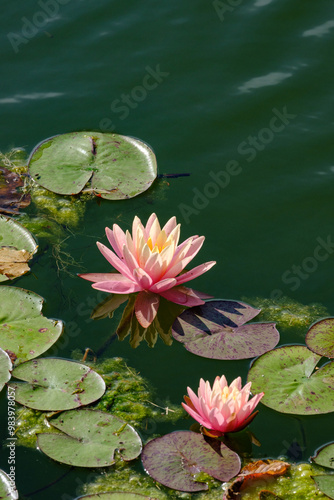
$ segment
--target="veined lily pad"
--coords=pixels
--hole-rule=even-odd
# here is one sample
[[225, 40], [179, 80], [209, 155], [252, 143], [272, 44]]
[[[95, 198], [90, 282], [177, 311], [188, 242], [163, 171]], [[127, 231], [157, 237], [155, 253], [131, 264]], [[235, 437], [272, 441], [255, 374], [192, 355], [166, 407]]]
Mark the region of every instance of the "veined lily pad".
[[106, 500], [141, 500], [145, 498], [151, 500], [157, 500], [152, 497], [147, 497], [149, 496], [134, 493], [126, 492], [104, 492], [106, 493], [101, 493], [89, 495], [82, 496], [77, 498], [76, 500], [91, 499], [95, 500], [93, 499], [99, 500], [97, 499]]
[[19, 499], [18, 493], [15, 486], [11, 480], [11, 478], [2, 470], [0, 470], [0, 499], [17, 500]]
[[42, 316], [41, 309], [42, 311], [43, 298], [32, 292], [16, 287], [0, 286], [0, 346], [2, 349], [12, 353], [15, 358], [20, 362], [35, 358], [48, 349], [55, 343], [61, 334], [63, 329], [62, 321], [49, 319]]
[[147, 444], [144, 449], [141, 457], [143, 465], [147, 473], [160, 483], [170, 488], [181, 491], [194, 492], [208, 489], [208, 484], [196, 481], [196, 475], [202, 472], [206, 473], [221, 481], [228, 481], [236, 475], [240, 469], [240, 459], [238, 455], [223, 444], [217, 441], [214, 443], [220, 445], [220, 450], [215, 450], [205, 439], [203, 435], [188, 431], [177, 431], [158, 438], [154, 439]]
[[63, 432], [63, 434], [42, 433], [38, 435], [38, 446], [46, 455], [59, 462], [80, 467], [103, 467], [111, 465], [115, 462], [114, 455], [117, 449], [123, 460], [128, 461], [138, 458], [142, 448], [140, 439], [136, 431], [127, 423], [109, 414], [96, 410], [86, 410], [75, 410], [63, 413], [57, 418], [50, 421], [53, 426]]
[[80, 407], [92, 403], [101, 397], [105, 391], [105, 384], [103, 378], [90, 368], [85, 365], [72, 361], [55, 358], [46, 358], [29, 361], [21, 364], [12, 372], [13, 377], [26, 381], [23, 383], [10, 382], [9, 386], [15, 388], [15, 397], [16, 401], [23, 405], [37, 410], [48, 411], [66, 410]]
[[264, 391], [265, 395], [261, 401], [265, 405], [279, 412], [304, 415], [328, 413], [334, 411], [334, 362], [328, 363], [318, 369], [315, 368], [322, 357], [315, 354], [304, 346], [293, 345], [279, 348], [262, 355], [253, 364], [248, 374], [248, 382], [252, 382], [252, 392], [256, 393]]
[[201, 306], [194, 307], [185, 311], [178, 317], [173, 325], [173, 337], [185, 345], [186, 349], [194, 354], [208, 358], [230, 360], [252, 358], [274, 348], [280, 339], [274, 323], [254, 323], [245, 325], [246, 322], [254, 318], [261, 311], [239, 301], [215, 300], [208, 302]]
[[5, 383], [9, 381], [11, 377], [12, 364], [10, 359], [7, 353], [0, 348], [0, 393], [3, 388], [5, 384]]
[[[24, 256], [26, 257], [23, 262], [26, 262], [37, 250], [37, 244], [30, 232], [19, 223], [8, 217], [0, 215], [0, 250], [4, 253], [2, 259], [0, 254], [0, 282], [20, 276], [29, 271], [29, 266], [22, 267], [22, 259], [18, 259], [21, 261], [21, 265], [16, 272], [10, 266], [11, 263], [17, 263], [18, 256], [22, 257], [22, 252], [25, 252]], [[8, 247], [15, 251], [15, 250], [20, 252], [8, 260]]]
[[308, 348], [317, 354], [330, 358], [334, 358], [334, 318], [326, 318], [312, 325], [306, 335], [305, 341]]
[[29, 158], [29, 172], [35, 181], [47, 189], [56, 193], [65, 195], [78, 194], [84, 188], [88, 181], [91, 181], [91, 189], [96, 195], [112, 200], [131, 198], [141, 193], [150, 187], [157, 175], [157, 167], [155, 155], [148, 145], [135, 138], [110, 133], [88, 132], [74, 132], [49, 138], [37, 145]]

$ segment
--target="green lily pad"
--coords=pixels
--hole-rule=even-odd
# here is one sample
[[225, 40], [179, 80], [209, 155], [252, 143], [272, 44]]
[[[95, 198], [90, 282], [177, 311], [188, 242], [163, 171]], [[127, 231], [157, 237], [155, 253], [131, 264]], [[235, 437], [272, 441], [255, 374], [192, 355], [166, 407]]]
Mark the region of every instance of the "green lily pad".
[[56, 193], [65, 195], [76, 194], [82, 191], [88, 181], [91, 181], [91, 190], [97, 195], [105, 199], [114, 200], [130, 198], [136, 196], [149, 188], [157, 176], [157, 170], [156, 157], [148, 145], [135, 138], [109, 133], [89, 132], [73, 132], [49, 138], [37, 145], [29, 158], [29, 173], [35, 181], [47, 189]]
[[11, 377], [12, 365], [11, 361], [8, 355], [5, 351], [0, 348], [0, 393], [3, 388], [5, 384], [9, 381]]
[[320, 448], [314, 457], [311, 457], [312, 461], [321, 466], [326, 467], [333, 469], [334, 469], [334, 443], [330, 443]]
[[225, 300], [214, 300], [207, 302], [203, 305], [191, 308], [183, 312], [174, 322], [172, 332], [175, 339], [184, 344], [186, 349], [196, 355], [212, 359], [231, 360], [252, 358], [270, 350], [276, 346], [279, 340], [279, 335], [274, 323], [258, 323], [244, 324], [253, 318], [261, 311], [241, 302]]
[[0, 470], [0, 499], [17, 500], [18, 500], [19, 496], [18, 495], [15, 484], [13, 486], [13, 483], [10, 477], [2, 470]]
[[93, 370], [87, 366], [76, 362], [57, 358], [46, 358], [29, 361], [21, 364], [13, 370], [12, 376], [26, 382], [12, 382], [8, 385], [15, 389], [15, 397], [16, 401], [23, 405], [37, 410], [50, 411], [66, 410], [80, 407], [92, 403], [101, 397], [105, 391], [105, 383], [102, 377]]
[[254, 362], [248, 374], [248, 382], [252, 382], [252, 393], [262, 392], [266, 394], [260, 402], [278, 412], [305, 415], [328, 413], [334, 411], [334, 362], [328, 363], [317, 369], [317, 365], [321, 358], [304, 346], [294, 345], [278, 348], [262, 355]]
[[62, 321], [49, 319], [44, 317], [41, 312], [43, 303], [43, 298], [33, 292], [16, 287], [0, 286], [0, 347], [5, 350], [20, 362], [35, 358], [48, 349], [55, 343], [60, 336], [63, 330], [63, 325]]
[[312, 477], [320, 491], [329, 497], [329, 498], [334, 499], [334, 475], [321, 475], [317, 476]]
[[147, 497], [149, 496], [128, 492], [106, 492], [104, 493], [100, 493], [78, 497], [74, 500], [90, 499], [94, 499], [109, 500], [140, 500], [144, 498], [151, 500], [157, 500], [152, 497]]
[[[228, 481], [236, 475], [237, 475], [240, 469], [240, 459], [238, 455], [223, 444], [216, 440], [206, 440], [202, 434], [188, 431], [177, 431], [158, 438], [154, 439], [145, 446], [141, 457], [144, 468], [149, 475], [162, 484], [170, 488], [182, 491], [195, 492], [209, 489], [207, 484], [196, 480], [196, 476], [202, 472], [206, 473], [223, 482]], [[213, 447], [208, 443], [213, 441]], [[219, 449], [213, 448], [218, 445]]]
[[57, 418], [50, 421], [51, 425], [64, 433], [61, 434], [42, 433], [38, 435], [38, 446], [46, 455], [59, 462], [78, 467], [103, 467], [111, 465], [115, 462], [114, 456], [117, 449], [123, 460], [128, 461], [135, 459], [140, 455], [142, 447], [140, 438], [135, 430], [127, 423], [111, 415], [101, 411], [84, 409], [79, 411], [75, 410], [63, 413]]
[[[32, 255], [37, 251], [38, 246], [31, 233], [25, 228], [20, 224], [12, 219], [3, 215], [0, 215], [0, 247], [12, 247], [17, 250], [22, 251], [24, 250], [28, 252]], [[10, 277], [5, 274], [5, 269], [1, 270], [2, 266], [2, 262], [0, 260], [0, 282], [10, 279]], [[30, 270], [28, 267], [24, 272], [20, 273], [21, 275]]]
[[317, 354], [330, 358], [334, 358], [334, 318], [326, 318], [320, 321], [319, 321], [312, 325], [306, 335], [305, 341], [308, 348]]

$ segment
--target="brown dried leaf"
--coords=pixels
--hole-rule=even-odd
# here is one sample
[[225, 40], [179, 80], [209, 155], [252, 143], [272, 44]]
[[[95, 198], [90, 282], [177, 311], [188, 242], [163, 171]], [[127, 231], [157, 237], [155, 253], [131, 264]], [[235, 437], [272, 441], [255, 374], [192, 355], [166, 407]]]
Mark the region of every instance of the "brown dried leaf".
[[16, 173], [12, 172], [4, 167], [0, 167], [0, 213], [10, 214], [13, 213], [18, 213], [19, 208], [23, 208], [29, 205], [31, 200], [29, 194], [25, 194], [17, 190], [23, 186], [22, 179]]
[[27, 263], [31, 258], [32, 254], [26, 250], [18, 250], [14, 247], [4, 246], [0, 248], [0, 274], [5, 275], [8, 279], [13, 279], [27, 273], [30, 269]]

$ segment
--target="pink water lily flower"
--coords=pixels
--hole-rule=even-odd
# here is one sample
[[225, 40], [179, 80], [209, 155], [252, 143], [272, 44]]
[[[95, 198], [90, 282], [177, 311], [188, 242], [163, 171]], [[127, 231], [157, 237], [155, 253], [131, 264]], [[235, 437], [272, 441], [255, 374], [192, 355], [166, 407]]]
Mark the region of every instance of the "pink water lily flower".
[[208, 298], [209, 296], [183, 286], [184, 283], [201, 275], [212, 267], [216, 262], [207, 262], [181, 274], [184, 269], [195, 256], [203, 245], [204, 237], [192, 236], [179, 245], [180, 225], [173, 216], [161, 230], [157, 216], [153, 213], [149, 218], [145, 227], [137, 216], [133, 219], [132, 236], [129, 231], [123, 232], [119, 226], [114, 224], [112, 230], [106, 227], [106, 235], [114, 252], [104, 245], [97, 242], [98, 247], [102, 254], [119, 273], [96, 273], [80, 274], [79, 276], [94, 283], [93, 288], [110, 293], [121, 294], [127, 294], [139, 292], [135, 302], [135, 314], [140, 324], [145, 328], [150, 325], [157, 313], [160, 296], [175, 303], [190, 307], [203, 304], [203, 298]]
[[242, 389], [241, 378], [236, 378], [229, 387], [224, 375], [221, 377], [216, 376], [212, 389], [209, 382], [201, 379], [198, 391], [198, 397], [188, 386], [187, 390], [189, 396], [184, 397], [187, 404], [182, 403], [182, 405], [187, 412], [205, 428], [204, 432], [209, 435], [219, 437], [225, 433], [238, 431], [244, 428], [251, 422], [258, 412], [252, 413], [254, 409], [264, 395], [263, 391], [249, 400], [251, 382], [247, 383]]

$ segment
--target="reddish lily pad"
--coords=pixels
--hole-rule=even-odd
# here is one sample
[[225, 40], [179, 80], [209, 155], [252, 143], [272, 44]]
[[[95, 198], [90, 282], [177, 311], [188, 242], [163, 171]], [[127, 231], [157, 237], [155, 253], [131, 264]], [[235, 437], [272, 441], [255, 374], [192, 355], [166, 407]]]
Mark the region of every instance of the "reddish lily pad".
[[158, 438], [154, 439], [147, 444], [142, 453], [142, 461], [144, 468], [149, 475], [162, 484], [170, 488], [181, 491], [194, 492], [200, 491], [208, 489], [208, 484], [196, 481], [196, 475], [202, 472], [206, 473], [221, 481], [228, 481], [236, 475], [240, 469], [240, 459], [238, 455], [221, 443], [219, 453], [206, 441], [203, 435], [188, 431], [177, 431]]
[[279, 340], [279, 335], [274, 323], [258, 323], [244, 324], [256, 316], [261, 311], [239, 301], [215, 300], [208, 302], [201, 306], [194, 307], [183, 312], [176, 320], [173, 325], [173, 337], [185, 345], [186, 349], [194, 354], [204, 357], [214, 359], [234, 360], [251, 358], [262, 354], [274, 348]]
[[317, 354], [330, 358], [334, 358], [334, 318], [326, 318], [320, 321], [319, 321], [312, 325], [306, 335], [305, 341], [308, 348]]
[[23, 405], [37, 410], [50, 411], [67, 410], [80, 407], [91, 403], [102, 397], [105, 391], [105, 383], [102, 377], [88, 366], [69, 360], [54, 358], [42, 358], [23, 363], [13, 370], [12, 376], [26, 382], [12, 382], [8, 385], [15, 390], [15, 400]]
[[279, 412], [303, 415], [308, 415], [334, 412], [334, 362], [327, 363], [318, 369], [317, 365], [321, 358], [304, 346], [293, 345], [278, 348], [262, 355], [254, 362], [248, 374], [248, 382], [252, 382], [252, 392], [256, 393], [264, 391], [265, 395], [261, 401], [265, 405]]
[[38, 435], [38, 446], [40, 450], [53, 459], [59, 462], [78, 467], [105, 467], [111, 465], [115, 462], [114, 454], [117, 449], [122, 459], [128, 461], [138, 458], [142, 448], [141, 440], [136, 431], [127, 423], [107, 413], [96, 410], [82, 409], [84, 410], [74, 410], [62, 413], [59, 417], [50, 421], [53, 427], [63, 432], [61, 433], [42, 433]]

